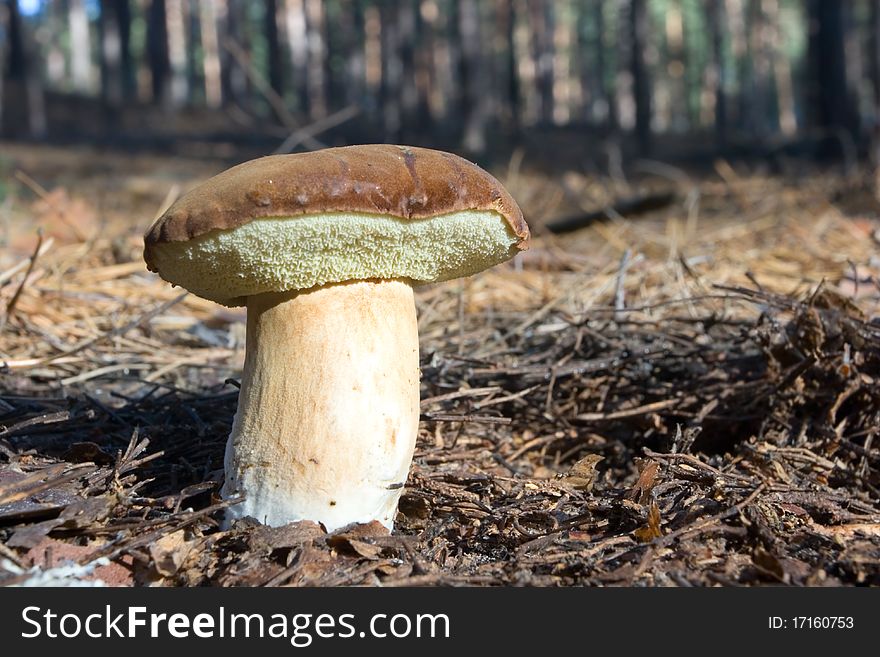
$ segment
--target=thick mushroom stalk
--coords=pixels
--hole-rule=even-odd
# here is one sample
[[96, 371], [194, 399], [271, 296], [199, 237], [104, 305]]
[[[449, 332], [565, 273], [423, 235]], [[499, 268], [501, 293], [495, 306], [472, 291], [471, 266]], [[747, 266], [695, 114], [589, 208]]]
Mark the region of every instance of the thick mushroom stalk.
[[419, 416], [418, 332], [412, 285], [400, 280], [376, 280], [331, 285], [300, 292], [259, 294], [248, 298], [246, 356], [238, 407], [225, 455], [226, 479], [221, 493], [226, 500], [243, 493], [246, 500], [227, 509], [226, 521], [249, 515], [273, 527], [302, 519], [321, 521], [329, 531], [354, 522], [378, 521], [390, 529], [415, 448]]

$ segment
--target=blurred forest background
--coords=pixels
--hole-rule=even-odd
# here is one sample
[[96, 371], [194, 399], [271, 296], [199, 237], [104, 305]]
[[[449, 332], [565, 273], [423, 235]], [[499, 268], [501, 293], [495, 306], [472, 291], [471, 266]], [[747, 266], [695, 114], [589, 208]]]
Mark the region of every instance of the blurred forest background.
[[178, 149], [250, 147], [262, 152], [285, 152], [329, 143], [392, 142], [428, 145], [482, 157], [508, 154], [513, 146], [534, 141], [557, 157], [560, 145], [613, 148], [627, 156], [760, 155], [783, 148], [809, 156], [869, 156], [880, 122], [880, 0], [841, 2], [829, 0], [313, 0], [0, 0], [1, 136]]

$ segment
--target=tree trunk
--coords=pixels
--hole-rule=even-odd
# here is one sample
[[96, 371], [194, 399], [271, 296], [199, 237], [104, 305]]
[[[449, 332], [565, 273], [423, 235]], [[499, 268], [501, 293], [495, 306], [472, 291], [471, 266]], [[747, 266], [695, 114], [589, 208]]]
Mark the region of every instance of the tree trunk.
[[749, 0], [746, 13], [747, 29], [746, 53], [748, 69], [746, 89], [746, 101], [743, 112], [748, 132], [759, 139], [767, 137], [775, 128], [777, 123], [774, 109], [771, 105], [771, 58], [768, 48], [768, 18], [764, 12], [761, 0]]
[[99, 20], [101, 95], [106, 108], [113, 110], [110, 114], [111, 120], [115, 120], [116, 113], [135, 93], [135, 83], [132, 57], [130, 48], [131, 12], [128, 0], [101, 0]]
[[192, 105], [196, 100], [201, 101], [200, 91], [204, 89], [204, 82], [201, 69], [199, 71], [197, 55], [201, 43], [200, 24], [200, 9], [198, 0], [187, 1], [186, 48], [186, 77], [190, 95], [188, 102]]
[[871, 142], [870, 149], [870, 157], [874, 173], [874, 197], [880, 203], [880, 0], [871, 0], [870, 11], [870, 55], [869, 68], [872, 82], [873, 100], [873, 114], [869, 129]]
[[284, 93], [283, 72], [280, 50], [278, 23], [278, 5], [277, 0], [266, 0], [265, 5], [264, 23], [268, 64], [268, 78], [270, 86], [282, 98]]
[[128, 100], [134, 97], [136, 92], [136, 82], [133, 59], [131, 49], [131, 33], [132, 15], [129, 0], [119, 0], [116, 4], [116, 14], [120, 40], [121, 59], [120, 57], [123, 98]]
[[874, 119], [875, 127], [880, 125], [880, 0], [871, 0], [870, 25], [870, 64], [869, 68], [871, 77], [872, 84], [874, 111], [875, 115]]
[[0, 135], [11, 134], [10, 123], [10, 108], [6, 107], [6, 99], [11, 96], [7, 88], [9, 83], [17, 79], [23, 81], [25, 61], [21, 33], [21, 25], [17, 0], [7, 0], [4, 4], [0, 4], [0, 32], [8, 36], [8, 46], [0, 51], [0, 56], [6, 55], [0, 59]]
[[553, 120], [553, 61], [554, 57], [553, 34], [553, 11], [552, 4], [538, 0], [529, 0], [529, 10], [532, 33], [532, 56], [535, 68], [536, 84], [540, 106], [539, 113], [539, 120], [545, 124], [551, 124]]
[[214, 0], [200, 0], [199, 7], [200, 36], [203, 54], [203, 69], [205, 100], [207, 107], [216, 109], [220, 107], [223, 101], [222, 90], [221, 60], [219, 46], [218, 18]]
[[774, 86], [779, 129], [784, 136], [791, 137], [797, 132], [797, 123], [790, 62], [783, 50], [780, 21], [780, 10], [778, 0], [762, 0], [762, 10], [767, 22], [767, 36], [765, 47], [769, 52]]
[[[51, 88], [62, 89], [68, 86], [70, 77], [69, 72], [68, 44], [62, 43], [62, 39], [52, 38], [47, 40], [44, 53], [46, 81]], [[45, 27], [46, 32], [51, 35], [60, 35], [67, 33], [66, 23], [68, 16], [68, 8], [64, 2], [56, 2], [47, 6], [44, 13]], [[0, 14], [5, 14], [7, 8], [0, 3]], [[3, 25], [4, 18], [0, 15], [0, 25]], [[0, 45], [0, 52], [4, 46]], [[4, 29], [0, 27], [0, 33]], [[2, 51], [0, 56], [2, 60]]]
[[397, 14], [400, 45], [399, 50], [401, 81], [400, 89], [401, 105], [401, 139], [406, 140], [417, 135], [413, 134], [417, 119], [418, 102], [419, 98], [416, 83], [416, 68], [415, 53], [416, 45], [420, 42], [417, 30], [416, 14], [418, 10], [417, 3], [412, 0], [405, 0], [400, 3]]
[[345, 72], [343, 88], [344, 104], [349, 105], [355, 104], [360, 105], [364, 104], [365, 87], [364, 14], [362, 2], [355, 2], [351, 10], [343, 12], [342, 27], [342, 45], [345, 61]]
[[590, 38], [592, 33], [599, 33], [598, 26], [592, 24], [595, 15], [588, 11], [586, 7], [581, 7], [577, 14], [574, 48], [575, 56], [575, 67], [579, 99], [578, 114], [581, 120], [588, 123], [593, 117], [597, 83], [598, 79], [593, 62]]
[[309, 55], [305, 4], [305, 0], [285, 0], [285, 31], [291, 66], [293, 87], [297, 101], [297, 110], [306, 114], [309, 110], [308, 63]]
[[364, 97], [365, 113], [369, 124], [373, 128], [382, 124], [383, 118], [382, 113], [384, 109], [382, 105], [383, 79], [384, 73], [383, 67], [382, 22], [382, 14], [378, 6], [372, 5], [362, 6], [362, 19], [364, 52]]
[[419, 37], [416, 41], [418, 48], [415, 54], [414, 73], [417, 98], [416, 105], [416, 129], [419, 135], [426, 135], [431, 128], [431, 109], [430, 98], [436, 79], [434, 68], [434, 26], [436, 17], [432, 15], [427, 18], [423, 16], [420, 6], [417, 2], [414, 12], [415, 18], [415, 30]]
[[165, 0], [151, 0], [148, 13], [147, 34], [147, 52], [151, 77], [151, 87], [152, 99], [155, 104], [166, 106], [170, 99], [170, 62], [168, 50], [167, 16]]
[[123, 98], [122, 65], [122, 50], [118, 11], [118, 0], [101, 0], [100, 4], [99, 25], [99, 30], [101, 49], [100, 64], [102, 101], [109, 107], [116, 108], [121, 106]]
[[596, 66], [598, 78], [596, 89], [597, 98], [596, 102], [600, 108], [604, 108], [605, 114], [605, 124], [608, 131], [613, 133], [619, 128], [619, 117], [615, 95], [615, 86], [613, 82], [609, 84], [608, 67], [606, 56], [607, 48], [613, 47], [613, 37], [605, 19], [605, 3], [598, 0], [594, 7], [595, 20], [598, 27], [598, 35], [596, 41]]
[[642, 155], [650, 154], [652, 145], [651, 124], [651, 102], [652, 98], [649, 75], [646, 63], [645, 52], [649, 38], [649, 30], [646, 0], [631, 0], [630, 24], [631, 52], [631, 71], [633, 82], [633, 93], [635, 104], [635, 130], [640, 151]]
[[8, 46], [6, 50], [6, 65], [3, 73], [6, 80], [23, 81], [26, 76], [26, 57], [24, 45], [23, 28], [17, 0], [6, 0], [4, 31], [8, 33]]
[[462, 146], [469, 153], [477, 155], [484, 153], [487, 147], [487, 124], [491, 107], [491, 93], [484, 53], [481, 47], [484, 42], [480, 6], [477, 0], [458, 0], [458, 28], [462, 49], [459, 69], [462, 87], [460, 110], [463, 131], [462, 138]]
[[666, 99], [658, 109], [661, 129], [681, 133], [694, 126], [691, 103], [689, 103], [689, 80], [687, 75], [684, 13], [681, 0], [674, 0], [669, 3], [665, 18], [665, 55], [666, 75], [664, 81]]
[[322, 10], [323, 70], [325, 113], [329, 114], [345, 106], [345, 97], [346, 72], [342, 63], [345, 57], [348, 40], [345, 30], [350, 19], [348, 15], [351, 9], [343, 3], [332, 3], [322, 2]]
[[846, 4], [832, 0], [810, 0], [808, 6], [809, 28], [808, 54], [811, 85], [808, 89], [809, 107], [813, 109], [812, 122], [817, 127], [834, 132], [842, 130], [854, 137], [858, 128], [858, 118], [854, 103], [854, 91], [848, 84], [846, 53], [847, 24], [845, 18]]
[[861, 127], [861, 114], [859, 104], [859, 89], [866, 83], [867, 73], [864, 58], [863, 40], [860, 35], [861, 24], [856, 25], [856, 16], [857, 10], [854, 3], [843, 3], [842, 16], [842, 28], [844, 47], [844, 69], [846, 73], [847, 103], [847, 128], [852, 135], [859, 136]]
[[727, 102], [725, 92], [723, 46], [725, 17], [724, 0], [707, 0], [706, 5], [707, 21], [710, 33], [711, 47], [710, 73], [709, 78], [714, 87], [714, 124], [716, 144], [720, 149], [726, 145], [728, 131], [727, 120]]
[[496, 91], [500, 106], [502, 118], [506, 120], [510, 132], [515, 134], [519, 132], [520, 122], [520, 95], [517, 57], [515, 36], [516, 22], [516, 9], [514, 0], [497, 0], [495, 8], [495, 19], [498, 32], [504, 35], [501, 53], [492, 53], [499, 65], [498, 69]]
[[321, 0], [306, 0], [306, 18], [308, 49], [308, 79], [309, 115], [313, 121], [327, 116], [327, 75], [326, 64], [327, 54], [325, 9]]
[[91, 57], [91, 42], [88, 17], [84, 0], [69, 0], [68, 10], [71, 51], [71, 79], [73, 88], [79, 93], [89, 93], [93, 88]]
[[385, 141], [396, 142], [400, 140], [401, 120], [401, 63], [399, 55], [399, 48], [400, 42], [398, 14], [399, 10], [397, 3], [380, 4], [381, 82], [379, 88], [379, 104]]
[[5, 70], [0, 70], [0, 132], [14, 137], [24, 134], [38, 138], [44, 137], [47, 132], [47, 123], [41, 78], [33, 62], [36, 61], [34, 45], [26, 26], [22, 20], [17, 0], [7, 0], [5, 7], [5, 27], [0, 21], [0, 27], [4, 27], [9, 36], [9, 43]]
[[244, 68], [248, 63], [239, 63], [224, 44], [228, 42], [233, 42], [246, 53], [250, 52], [244, 29], [245, 13], [245, 5], [244, 0], [226, 0], [224, 18], [221, 22], [220, 31], [221, 82], [223, 103], [235, 103], [244, 107], [248, 106], [251, 100], [248, 94], [248, 76]]
[[733, 64], [731, 73], [732, 77], [731, 87], [735, 91], [728, 97], [727, 108], [727, 116], [728, 124], [731, 128], [745, 129], [747, 122], [748, 106], [749, 100], [748, 95], [748, 45], [745, 0], [724, 0], [725, 17], [725, 31], [728, 37]]
[[171, 77], [170, 81], [171, 101], [174, 106], [182, 106], [187, 102], [189, 95], [186, 58], [187, 52], [186, 41], [187, 9], [183, 0], [166, 0], [166, 10], [168, 49]]
[[[632, 105], [632, 82], [629, 78], [628, 63], [629, 51], [629, 33], [627, 17], [629, 9], [625, 3], [612, 3], [608, 12], [610, 16], [603, 15], [598, 18], [602, 27], [602, 34], [598, 41], [599, 51], [597, 55], [598, 65], [605, 72], [606, 92], [608, 96], [608, 133], [613, 134], [618, 133], [623, 123], [622, 111], [627, 101]], [[612, 60], [606, 62], [606, 54], [614, 56]], [[630, 84], [621, 84], [621, 79], [629, 80]]]

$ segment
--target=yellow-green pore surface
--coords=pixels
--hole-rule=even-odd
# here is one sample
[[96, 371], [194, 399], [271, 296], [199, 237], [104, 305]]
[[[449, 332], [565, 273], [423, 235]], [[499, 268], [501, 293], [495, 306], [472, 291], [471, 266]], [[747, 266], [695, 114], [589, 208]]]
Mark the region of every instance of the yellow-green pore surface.
[[486, 211], [462, 211], [421, 219], [403, 220], [392, 216], [355, 213], [327, 213], [278, 218], [259, 218], [232, 230], [218, 230], [187, 241], [162, 243], [153, 247], [156, 267], [163, 278], [200, 296], [228, 306], [244, 305], [246, 296], [263, 293], [299, 290], [330, 283], [379, 278], [409, 280], [416, 284], [441, 281], [471, 275], [508, 259], [517, 252], [518, 239], [502, 215], [490, 209]]

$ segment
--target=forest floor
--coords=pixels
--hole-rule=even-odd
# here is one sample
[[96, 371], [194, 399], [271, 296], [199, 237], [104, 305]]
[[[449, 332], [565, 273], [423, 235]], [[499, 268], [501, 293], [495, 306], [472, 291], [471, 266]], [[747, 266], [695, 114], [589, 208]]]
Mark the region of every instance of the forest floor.
[[[517, 154], [496, 172], [522, 205], [535, 235], [531, 249], [513, 261], [471, 278], [418, 290], [423, 419], [416, 454], [393, 534], [368, 524], [329, 533], [309, 521], [273, 529], [243, 520], [225, 532], [219, 528], [223, 450], [235, 409], [244, 343], [243, 310], [225, 309], [172, 288], [144, 269], [141, 236], [154, 217], [186, 188], [225, 167], [216, 161], [1, 144], [0, 160], [0, 585], [62, 583], [177, 586], [350, 585], [880, 585], [880, 224], [871, 175], [807, 169], [775, 176], [720, 161], [698, 176], [656, 162], [643, 164], [639, 179], [527, 169]], [[547, 224], [614, 206], [623, 209], [563, 235], [549, 233]], [[648, 211], [630, 217], [617, 199], [672, 195]]]

